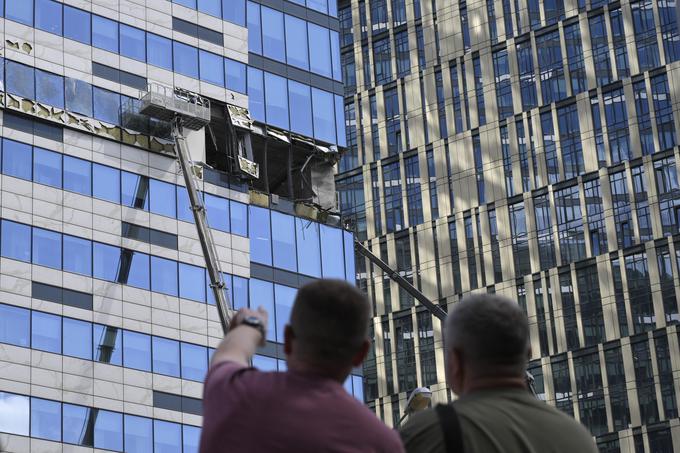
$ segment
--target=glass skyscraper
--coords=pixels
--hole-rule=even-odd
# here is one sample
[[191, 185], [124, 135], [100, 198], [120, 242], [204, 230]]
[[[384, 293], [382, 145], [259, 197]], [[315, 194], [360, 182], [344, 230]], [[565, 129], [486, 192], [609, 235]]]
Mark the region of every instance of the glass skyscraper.
[[[679, 350], [680, 186], [678, 182], [678, 103], [680, 42], [674, 1], [652, 0], [611, 2], [591, 0], [348, 0], [339, 2], [341, 60], [344, 73], [347, 149], [336, 178], [343, 216], [369, 248], [432, 299], [447, 308], [469, 293], [496, 292], [516, 300], [529, 316], [532, 351], [530, 366], [540, 398], [582, 421], [594, 435], [602, 452], [668, 452], [680, 449], [678, 423], [680, 354]], [[356, 262], [359, 281], [376, 307], [372, 327], [374, 349], [364, 369], [366, 401], [387, 424], [397, 424], [411, 389], [429, 385], [436, 401], [447, 401], [441, 323], [379, 269], [361, 258]]]
[[[263, 306], [271, 313], [266, 345], [252, 361], [263, 370], [285, 369], [282, 336], [297, 288], [314, 278], [331, 277], [355, 281], [353, 235], [339, 227], [339, 221], [321, 211], [320, 184], [333, 184], [333, 157], [346, 140], [337, 7], [334, 0], [281, 1], [209, 0], [100, 1], [5, 0], [0, 3], [3, 42], [0, 81], [0, 452], [44, 452], [84, 446], [79, 451], [196, 452], [200, 433], [202, 384], [210, 356], [222, 335], [184, 183], [173, 155], [168, 124], [141, 115], [139, 95], [152, 82], [196, 92], [211, 100], [211, 127], [187, 138], [193, 159], [202, 163], [200, 187], [233, 307]], [[361, 369], [344, 383], [348, 391], [363, 401]], [[259, 178], [252, 178], [238, 168], [242, 158], [259, 164]]]

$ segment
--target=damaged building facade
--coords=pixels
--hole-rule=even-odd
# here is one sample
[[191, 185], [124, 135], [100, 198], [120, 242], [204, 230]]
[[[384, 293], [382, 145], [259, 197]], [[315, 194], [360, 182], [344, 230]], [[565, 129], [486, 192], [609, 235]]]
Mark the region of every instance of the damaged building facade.
[[[530, 319], [532, 352], [530, 365], [539, 397], [586, 424], [603, 452], [668, 452], [680, 450], [678, 309], [680, 253], [678, 161], [680, 50], [675, 3], [658, 0], [609, 2], [592, 0], [352, 0], [339, 3], [341, 55], [346, 91], [348, 142], [336, 181], [344, 216], [367, 246], [444, 309], [469, 293], [496, 292], [518, 301]], [[412, 389], [429, 385], [437, 402], [447, 400], [440, 322], [366, 259], [356, 263], [360, 281], [374, 303], [374, 352], [364, 369], [366, 402], [389, 424], [397, 424]]]
[[[260, 1], [230, 0], [93, 0], [0, 0], [1, 57], [0, 82], [0, 451], [57, 451], [79, 445], [78, 451], [196, 452], [200, 433], [202, 382], [211, 352], [223, 336], [183, 178], [173, 148], [170, 124], [145, 110], [142, 98], [160, 93], [178, 106], [208, 106], [204, 128], [186, 133], [193, 176], [198, 182], [230, 301], [235, 308], [263, 305], [271, 313], [266, 345], [254, 359], [254, 366], [267, 370], [285, 369], [282, 334], [297, 288], [315, 277], [355, 280], [353, 234], [340, 227], [333, 174], [346, 139], [339, 53], [339, 25], [335, 0]], [[363, 402], [362, 370], [356, 370], [344, 386]]]

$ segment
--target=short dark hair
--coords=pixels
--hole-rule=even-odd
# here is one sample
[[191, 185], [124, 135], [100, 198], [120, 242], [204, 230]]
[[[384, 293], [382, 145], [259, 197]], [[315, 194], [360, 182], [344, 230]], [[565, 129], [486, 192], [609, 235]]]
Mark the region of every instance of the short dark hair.
[[290, 324], [297, 342], [296, 346], [302, 359], [318, 364], [330, 363], [334, 365], [347, 364], [361, 348], [363, 343], [367, 339], [370, 314], [369, 302], [363, 293], [353, 286], [342, 280], [321, 279], [305, 285], [297, 293], [291, 313]]
[[500, 374], [504, 373], [521, 374], [526, 368], [530, 348], [528, 320], [518, 304], [507, 298], [492, 294], [482, 294], [469, 296], [455, 304], [446, 321], [446, 346], [449, 351], [454, 348], [462, 352], [464, 360], [478, 372]]

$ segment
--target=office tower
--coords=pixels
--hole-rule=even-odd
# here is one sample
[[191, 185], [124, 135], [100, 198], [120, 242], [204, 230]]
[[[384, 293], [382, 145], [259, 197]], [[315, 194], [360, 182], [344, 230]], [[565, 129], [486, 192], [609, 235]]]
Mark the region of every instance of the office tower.
[[[210, 356], [222, 333], [186, 191], [169, 136], [169, 124], [143, 115], [139, 96], [150, 83], [180, 104], [198, 99], [190, 92], [173, 92], [173, 87], [197, 93], [210, 101], [210, 127], [186, 135], [230, 298], [236, 308], [262, 305], [270, 311], [268, 342], [252, 362], [264, 370], [285, 369], [281, 336], [298, 286], [319, 276], [354, 279], [353, 238], [329, 212], [336, 210], [333, 171], [338, 148], [344, 146], [344, 113], [340, 78], [337, 11], [333, 0], [282, 2], [231, 0], [76, 1], [4, 0], [2, 12], [0, 234], [0, 452], [59, 451], [196, 452], [200, 432], [202, 384]], [[360, 369], [345, 383], [348, 390], [363, 400]]]
[[[677, 429], [680, 361], [678, 350], [679, 186], [677, 135], [680, 44], [674, 3], [660, 0], [612, 2], [589, 0], [368, 0], [352, 0], [339, 3], [341, 58], [344, 71], [348, 145], [336, 179], [343, 214], [367, 246], [433, 300], [449, 308], [468, 293], [494, 292], [517, 300], [530, 320], [532, 353], [529, 369], [535, 378], [539, 397], [585, 423], [604, 452], [674, 451], [680, 448]], [[446, 400], [441, 324], [384, 273], [362, 258], [357, 263], [360, 286], [366, 289], [375, 305], [373, 328], [375, 350], [365, 369], [365, 400], [389, 424], [397, 424], [411, 389], [429, 385], [437, 402]]]

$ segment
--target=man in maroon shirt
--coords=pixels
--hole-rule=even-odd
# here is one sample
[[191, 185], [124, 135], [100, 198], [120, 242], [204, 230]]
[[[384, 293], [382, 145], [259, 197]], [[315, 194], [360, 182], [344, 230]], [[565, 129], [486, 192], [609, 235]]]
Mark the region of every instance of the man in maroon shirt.
[[263, 345], [268, 313], [261, 308], [257, 310], [242, 309], [233, 318], [229, 332], [214, 354], [204, 387], [204, 417], [200, 449], [202, 453], [225, 452], [231, 453], [286, 452], [404, 452], [398, 435], [380, 422], [373, 413], [346, 392], [342, 384], [353, 368], [361, 364], [369, 350], [368, 328], [370, 317], [369, 303], [361, 292], [347, 283], [339, 280], [318, 280], [301, 288], [298, 292], [292, 309], [290, 321], [284, 332], [288, 372], [260, 372], [249, 365], [258, 345]]

